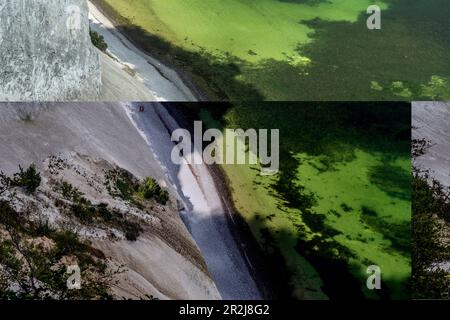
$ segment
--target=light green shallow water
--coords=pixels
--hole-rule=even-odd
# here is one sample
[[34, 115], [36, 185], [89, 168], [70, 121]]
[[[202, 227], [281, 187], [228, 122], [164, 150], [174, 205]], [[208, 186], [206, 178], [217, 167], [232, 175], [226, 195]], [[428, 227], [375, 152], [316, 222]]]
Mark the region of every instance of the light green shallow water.
[[[335, 240], [355, 253], [357, 257], [353, 261], [356, 273], [362, 275], [362, 283], [366, 272], [368, 261], [380, 267], [383, 273], [384, 280], [392, 286], [394, 296], [404, 296], [406, 288], [395, 284], [407, 278], [411, 271], [410, 259], [396, 252], [391, 241], [384, 236], [389, 230], [389, 226], [396, 225], [409, 224], [411, 218], [410, 211], [411, 204], [408, 191], [403, 190], [405, 198], [393, 197], [388, 191], [388, 187], [375, 184], [370, 178], [370, 171], [377, 166], [385, 166], [382, 154], [372, 154], [359, 150], [355, 150], [355, 157], [351, 162], [338, 164], [334, 169], [323, 172], [318, 171], [316, 166], [321, 157], [313, 157], [305, 155], [299, 155], [301, 162], [299, 169], [299, 182], [306, 187], [305, 191], [315, 194], [318, 200], [313, 209], [317, 214], [325, 215], [327, 225], [342, 233], [334, 237]], [[368, 224], [361, 221], [361, 213], [363, 206], [377, 213], [376, 219], [384, 224], [383, 226], [387, 230], [377, 230]], [[411, 163], [409, 157], [400, 156], [393, 159], [391, 164], [396, 171], [403, 172], [405, 177], [409, 178]], [[381, 184], [389, 184], [388, 179]], [[344, 210], [343, 205], [350, 209]]]
[[[341, 100], [411, 100], [450, 99], [450, 44], [448, 40], [450, 33], [450, 7], [445, 0], [342, 0], [313, 1], [245, 0], [95, 0], [106, 2], [134, 25], [187, 52], [195, 52], [200, 56], [170, 52], [165, 52], [173, 61], [205, 81], [196, 81], [208, 93], [222, 91], [219, 95], [235, 101], [250, 100]], [[377, 4], [382, 8], [382, 30], [368, 30], [366, 26], [368, 5]], [[138, 40], [152, 43], [155, 38], [144, 40]]]
[[[334, 0], [313, 6], [305, 4], [272, 0], [158, 0], [106, 0], [128, 17], [136, 24], [154, 32], [190, 50], [198, 50], [205, 49], [210, 52], [222, 55], [227, 52], [248, 61], [254, 62], [264, 59], [274, 59], [284, 61], [289, 57], [298, 61], [302, 61], [295, 49], [299, 43], [306, 43], [311, 39], [307, 36], [313, 30], [300, 22], [317, 18], [329, 21], [340, 21], [355, 22], [360, 14], [365, 11], [369, 4], [375, 4], [370, 0]], [[377, 3], [385, 7], [378, 1]]]

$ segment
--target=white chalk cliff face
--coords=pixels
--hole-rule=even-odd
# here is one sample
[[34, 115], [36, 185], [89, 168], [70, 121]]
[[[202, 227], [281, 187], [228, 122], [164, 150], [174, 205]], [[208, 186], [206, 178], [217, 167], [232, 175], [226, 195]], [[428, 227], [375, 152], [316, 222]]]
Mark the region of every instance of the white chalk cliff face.
[[0, 101], [34, 101], [39, 100], [52, 101], [75, 100], [97, 100], [101, 94], [102, 82], [99, 53], [92, 45], [89, 34], [88, 6], [85, 0], [0, 0]]
[[[147, 299], [151, 297], [162, 299], [221, 299], [220, 295], [200, 250], [180, 217], [180, 195], [158, 159], [164, 151], [158, 149], [156, 145], [151, 149], [128, 115], [129, 110], [118, 103], [0, 103], [0, 171], [10, 176], [18, 170], [18, 164], [25, 168], [34, 162], [42, 178], [39, 188], [30, 195], [22, 188], [3, 188], [0, 173], [0, 210], [4, 213], [5, 201], [23, 215], [27, 222], [42, 222], [57, 232], [71, 231], [83, 241], [87, 241], [94, 250], [81, 249], [79, 253], [93, 252], [107, 264], [109, 270], [122, 270], [111, 278], [107, 277], [108, 291], [114, 299]], [[152, 177], [171, 194], [169, 201], [165, 204], [152, 200], [139, 200], [142, 204], [120, 197], [113, 177], [119, 168], [128, 172], [130, 176], [141, 181], [147, 177]], [[68, 183], [89, 203], [96, 206], [101, 204], [116, 215], [118, 224], [113, 225], [102, 220], [87, 222], [72, 214], [73, 201], [62, 194], [58, 186], [63, 182]], [[154, 139], [167, 146], [171, 141], [157, 114], [148, 118], [153, 125]], [[50, 238], [20, 233], [22, 239], [45, 244], [41, 251], [44, 257], [57, 246]], [[4, 259], [0, 259], [0, 298], [5, 278], [11, 291], [18, 292], [17, 279], [10, 276], [2, 277]], [[127, 238], [126, 231], [123, 227], [126, 221], [138, 224], [141, 230], [135, 239]], [[66, 254], [59, 260], [64, 268], [80, 262], [72, 255]], [[11, 238], [5, 232], [4, 220], [0, 220], [0, 246]], [[42, 280], [41, 284], [50, 291], [51, 284]], [[61, 299], [60, 293], [56, 289], [55, 297]], [[90, 295], [75, 298], [92, 299]], [[26, 276], [22, 281], [30, 280]]]

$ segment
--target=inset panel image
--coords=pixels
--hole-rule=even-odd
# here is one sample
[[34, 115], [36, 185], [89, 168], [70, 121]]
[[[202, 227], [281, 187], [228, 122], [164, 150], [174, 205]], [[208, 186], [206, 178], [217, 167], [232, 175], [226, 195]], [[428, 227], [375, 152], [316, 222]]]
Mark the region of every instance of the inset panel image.
[[169, 0], [55, 0], [41, 1], [2, 1], [0, 8], [0, 101], [349, 101], [450, 100], [450, 45], [448, 39], [450, 35], [450, 7], [446, 0], [335, 0]]
[[413, 297], [420, 299], [448, 299], [450, 290], [450, 204], [449, 200], [450, 186], [450, 104], [442, 102], [413, 102], [412, 124], [413, 128], [412, 143], [413, 169], [412, 195], [413, 249]]
[[256, 103], [232, 104], [144, 103], [0, 103], [0, 298], [5, 299], [239, 299], [407, 299], [410, 295], [410, 153], [410, 105], [401, 103]]

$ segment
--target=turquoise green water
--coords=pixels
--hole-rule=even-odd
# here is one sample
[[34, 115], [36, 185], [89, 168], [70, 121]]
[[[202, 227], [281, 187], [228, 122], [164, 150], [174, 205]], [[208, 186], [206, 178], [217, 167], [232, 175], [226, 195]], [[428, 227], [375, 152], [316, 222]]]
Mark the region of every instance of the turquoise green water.
[[236, 207], [248, 222], [256, 238], [265, 247], [269, 238], [273, 238], [292, 274], [295, 295], [299, 298], [323, 298], [322, 294], [332, 297], [343, 295], [353, 298], [361, 294], [369, 298], [380, 297], [365, 287], [368, 266], [375, 265], [381, 267], [386, 296], [393, 298], [408, 298], [407, 282], [411, 273], [410, 248], [411, 197], [410, 193], [411, 169], [409, 138], [399, 139], [400, 132], [409, 132], [409, 108], [401, 105], [397, 111], [391, 106], [385, 106], [387, 111], [380, 110], [384, 105], [361, 105], [359, 110], [342, 105], [330, 106], [317, 104], [303, 105], [279, 103], [275, 104], [242, 104], [230, 108], [221, 116], [215, 111], [202, 111], [202, 118], [213, 127], [218, 125], [211, 120], [211, 114], [221, 117], [227, 127], [248, 128], [281, 128], [281, 173], [274, 177], [260, 176], [258, 166], [233, 165], [223, 166], [229, 180]]
[[[172, 42], [190, 50], [206, 50], [222, 57], [227, 53], [247, 61], [256, 62], [266, 59], [274, 59], [285, 62], [289, 57], [294, 64], [307, 62], [308, 58], [300, 56], [296, 49], [298, 44], [308, 42], [312, 39], [307, 35], [315, 30], [300, 21], [318, 18], [328, 21], [339, 21], [356, 22], [358, 17], [374, 1], [366, 0], [345, 0], [321, 1], [316, 5], [303, 4], [298, 1], [250, 0], [211, 0], [207, 1], [199, 0], [136, 0], [132, 1], [118, 0], [106, 0], [135, 23], [147, 29], [168, 39]], [[386, 8], [379, 0], [377, 3]]]
[[[408, 186], [410, 179], [410, 160], [408, 156], [397, 156], [393, 159], [394, 163], [386, 164], [383, 160], [384, 155], [369, 153], [362, 150], [355, 150], [353, 161], [337, 164], [332, 170], [320, 171], [322, 157], [318, 156], [298, 155], [301, 163], [298, 169], [298, 182], [305, 186], [305, 191], [315, 195], [318, 200], [316, 205], [312, 208], [316, 214], [323, 215], [328, 226], [339, 232], [333, 239], [356, 254], [354, 258], [349, 259], [354, 265], [354, 272], [361, 275], [361, 280], [365, 279], [367, 265], [378, 265], [381, 269], [386, 282], [393, 286], [393, 296], [405, 296], [406, 287], [394, 284], [399, 280], [403, 280], [409, 276], [411, 268], [409, 256], [401, 253], [407, 249], [398, 250], [394, 241], [399, 241], [398, 237], [403, 238], [404, 245], [409, 245], [410, 201]], [[399, 189], [399, 195], [393, 195], [387, 186], [395, 178], [381, 178], [380, 185], [374, 182], [371, 175], [371, 171], [378, 166], [391, 165], [404, 181], [403, 189]], [[374, 214], [373, 220], [368, 221], [364, 220], [364, 209]], [[404, 234], [395, 234], [398, 230]]]

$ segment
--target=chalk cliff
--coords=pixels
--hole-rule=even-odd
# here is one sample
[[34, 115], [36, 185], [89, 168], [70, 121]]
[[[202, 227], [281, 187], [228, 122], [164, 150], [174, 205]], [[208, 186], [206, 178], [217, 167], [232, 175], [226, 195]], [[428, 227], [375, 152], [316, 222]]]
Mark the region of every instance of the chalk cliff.
[[0, 101], [19, 100], [23, 101], [38, 100], [52, 101], [73, 100], [93, 100], [99, 97], [101, 90], [101, 71], [99, 53], [91, 43], [89, 32], [88, 8], [85, 0], [0, 0]]
[[[118, 103], [0, 103], [0, 143], [2, 150], [0, 157], [0, 250], [0, 272], [0, 299], [5, 293], [18, 295], [33, 292], [28, 286], [30, 277], [22, 256], [29, 252], [33, 253], [29, 260], [35, 262], [34, 285], [46, 290], [39, 290], [31, 297], [42, 297], [46, 293], [55, 298], [90, 299], [104, 296], [104, 291], [116, 299], [221, 299], [220, 295], [199, 249], [181, 218], [178, 193], [157, 159], [158, 154], [153, 152], [130, 120], [125, 109]], [[42, 179], [36, 190], [31, 192], [25, 188], [11, 184], [6, 187], [1, 173], [10, 177], [22, 167], [27, 169], [33, 162]], [[168, 202], [144, 198], [130, 191], [135, 183], [142, 182], [147, 177], [151, 177], [170, 194]], [[82, 272], [82, 287], [80, 291], [66, 291], [64, 277], [65, 269], [73, 265], [79, 265]], [[13, 241], [20, 248], [28, 248], [23, 255], [11, 249]], [[163, 140], [167, 133], [162, 128], [159, 134]], [[10, 259], [19, 259], [17, 264], [9, 264]]]

